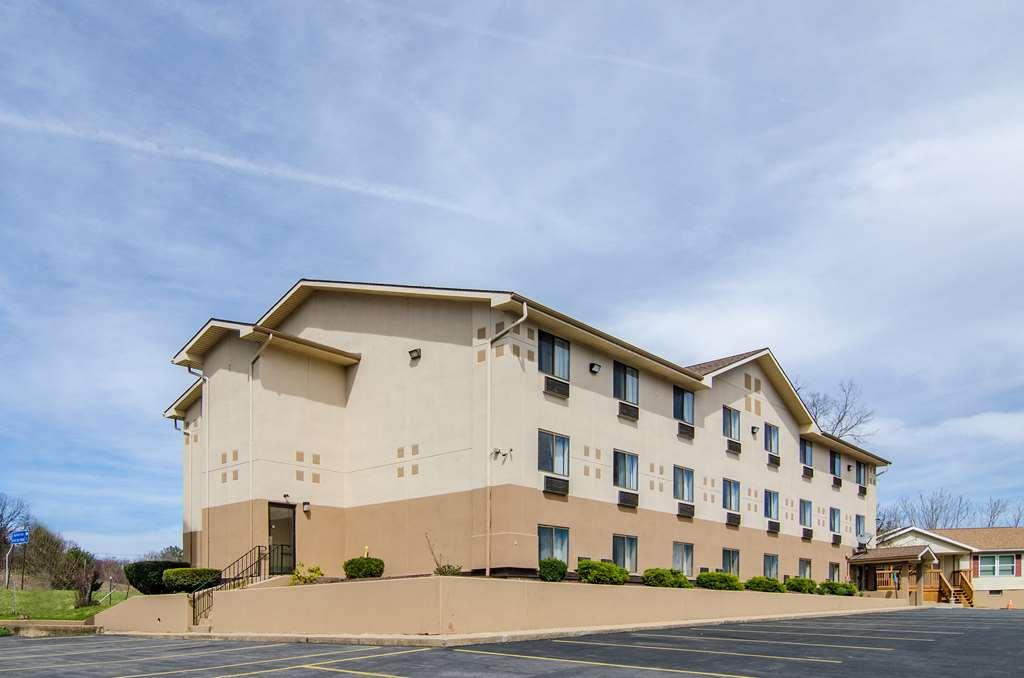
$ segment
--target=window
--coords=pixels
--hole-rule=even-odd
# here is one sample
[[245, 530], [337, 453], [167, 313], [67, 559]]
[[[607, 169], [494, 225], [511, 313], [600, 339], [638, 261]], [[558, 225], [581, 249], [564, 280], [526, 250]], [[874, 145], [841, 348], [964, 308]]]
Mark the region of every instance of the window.
[[763, 561], [763, 576], [775, 579], [778, 579], [779, 576], [778, 572], [779, 562], [777, 554], [764, 554]]
[[569, 476], [569, 438], [564, 436], [544, 431], [538, 431], [538, 470], [565, 476]]
[[800, 443], [800, 463], [806, 466], [813, 466], [813, 446], [812, 442], [801, 438]]
[[799, 577], [812, 578], [812, 561], [809, 559], [805, 559], [801, 558], [799, 561]]
[[739, 576], [740, 558], [740, 553], [738, 550], [725, 548], [722, 552], [722, 571]]
[[834, 450], [830, 450], [829, 455], [829, 466], [831, 474], [838, 477], [842, 475], [842, 455]]
[[764, 449], [771, 454], [778, 454], [779, 446], [779, 431], [778, 427], [771, 424], [766, 423], [764, 431]]
[[1011, 554], [996, 554], [994, 555], [982, 555], [980, 558], [980, 566], [979, 570], [980, 576], [1014, 576], [1014, 556]]
[[836, 582], [840, 581], [840, 564], [835, 562], [829, 562], [828, 579], [831, 581]]
[[615, 449], [614, 454], [613, 467], [614, 485], [621, 488], [629, 490], [636, 491], [638, 487], [638, 459], [637, 455], [632, 454]]
[[799, 508], [800, 522], [801, 526], [809, 528], [813, 526], [812, 503], [807, 500], [801, 499]]
[[722, 487], [723, 491], [723, 508], [733, 512], [738, 512], [740, 509], [740, 482], [728, 479], [723, 479], [723, 483]]
[[865, 485], [867, 484], [866, 480], [867, 476], [866, 469], [866, 464], [860, 461], [856, 461], [856, 483], [860, 485]]
[[740, 412], [723, 405], [723, 435], [731, 439], [740, 441], [740, 430], [741, 426], [740, 419]]
[[859, 514], [855, 516], [855, 531], [856, 535], [859, 539], [861, 535], [866, 535], [866, 519], [864, 515], [859, 515]]
[[841, 513], [840, 509], [834, 507], [830, 507], [829, 512], [829, 523], [831, 532], [836, 533], [841, 532]]
[[636, 405], [638, 404], [639, 373], [636, 369], [617, 362], [614, 362], [614, 397], [620, 400]]
[[542, 372], [566, 381], [569, 381], [569, 366], [570, 346], [568, 341], [540, 331], [538, 337], [538, 369]]
[[688, 576], [693, 576], [693, 545], [688, 543], [673, 542], [673, 569], [677, 570]]
[[769, 490], [764, 490], [764, 516], [771, 520], [778, 520], [779, 510], [779, 496], [777, 492]]
[[637, 571], [637, 540], [636, 536], [615, 535], [613, 537], [612, 558], [614, 563], [632, 573]]
[[552, 558], [560, 560], [567, 564], [569, 561], [568, 540], [569, 536], [569, 529], [562, 527], [541, 526], [538, 526], [538, 540], [539, 548], [538, 557], [539, 561]]
[[694, 422], [694, 393], [674, 385], [673, 390], [673, 414], [674, 418], [692, 425]]
[[692, 469], [678, 467], [674, 467], [673, 490], [673, 495], [676, 500], [693, 503], [694, 477]]

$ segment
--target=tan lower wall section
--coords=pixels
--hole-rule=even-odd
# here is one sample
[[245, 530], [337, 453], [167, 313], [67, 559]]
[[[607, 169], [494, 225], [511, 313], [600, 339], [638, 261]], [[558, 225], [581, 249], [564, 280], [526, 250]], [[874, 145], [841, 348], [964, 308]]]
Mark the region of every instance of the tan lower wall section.
[[[703, 566], [713, 570], [722, 567], [722, 548], [740, 550], [740, 576], [744, 579], [763, 573], [763, 554], [779, 555], [779, 575], [797, 575], [799, 558], [811, 558], [813, 578], [826, 579], [829, 562], [839, 562], [843, 579], [847, 577], [846, 558], [853, 552], [850, 546], [835, 547], [823, 540], [806, 542], [793, 535], [770, 535], [760, 527], [731, 528], [717, 522], [681, 518], [669, 513], [621, 508], [614, 504], [575, 497], [548, 496], [535, 489], [514, 485], [492, 487], [492, 511], [491, 568], [535, 568], [537, 564], [537, 525], [569, 527], [569, 567], [574, 570], [578, 557], [611, 558], [613, 533], [638, 537], [638, 572], [650, 567], [672, 567], [672, 542], [694, 543], [694, 576]], [[297, 510], [297, 560], [308, 565], [318, 564], [327, 576], [341, 576], [341, 564], [348, 558], [362, 555], [365, 549], [386, 561], [386, 576], [431, 573], [434, 565], [426, 540], [427, 532], [442, 561], [461, 564], [466, 570], [485, 568], [485, 490], [478, 490], [343, 509], [313, 505], [308, 515]], [[203, 511], [205, 531], [194, 539], [210, 559], [198, 561], [204, 566], [223, 567], [242, 555], [255, 543], [267, 543], [267, 501], [254, 501], [251, 520], [248, 501]], [[250, 520], [257, 540], [250, 539]]]
[[1000, 595], [991, 595], [986, 591], [975, 591], [974, 602], [975, 607], [984, 608], [1006, 608], [1011, 601], [1015, 609], [1024, 609], [1024, 590], [1020, 589], [1011, 590], [1007, 589]]
[[503, 579], [428, 577], [399, 580], [387, 580], [216, 592], [211, 623], [213, 633], [254, 633], [326, 635], [357, 634], [456, 634], [537, 630], [541, 629], [671, 623], [699, 619], [868, 610], [906, 607], [906, 600], [853, 597], [653, 588], [638, 586], [610, 586]]
[[93, 623], [111, 632], [126, 631], [161, 633], [183, 633], [188, 631], [191, 623], [191, 610], [188, 596], [184, 594], [171, 594], [169, 595], [157, 595], [135, 596], [109, 609], [95, 615]]

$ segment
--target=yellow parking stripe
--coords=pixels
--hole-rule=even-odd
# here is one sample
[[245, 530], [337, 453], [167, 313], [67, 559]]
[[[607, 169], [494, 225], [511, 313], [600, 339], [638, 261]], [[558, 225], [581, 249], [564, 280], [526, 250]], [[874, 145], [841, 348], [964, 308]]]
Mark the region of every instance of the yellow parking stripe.
[[685, 640], [712, 640], [769, 644], [775, 644], [842, 649], [868, 650], [875, 651], [891, 651], [896, 648], [859, 646], [817, 643], [805, 643], [793, 641], [769, 640], [716, 636], [693, 636], [669, 634], [659, 634], [633, 633], [632, 636], [644, 637], [675, 638]]
[[326, 667], [327, 664], [332, 664], [399, 655], [427, 651], [434, 649], [425, 646], [424, 648], [418, 648], [367, 655], [334, 660], [329, 660], [312, 664], [304, 664], [243, 673], [224, 674], [215, 678], [229, 678], [292, 670], [299, 668], [311, 668]]
[[649, 671], [691, 675], [706, 676], [717, 678], [753, 678], [755, 677], [733, 674], [726, 674], [692, 670], [645, 666], [570, 659], [537, 655], [529, 655], [455, 648], [453, 652], [500, 656], [515, 658], [567, 663], [601, 667], [628, 669], [640, 671]]
[[312, 669], [317, 671], [336, 672], [364, 676], [368, 676], [382, 678], [402, 678], [402, 677], [390, 674], [385, 674], [359, 671], [348, 669], [342, 669], [312, 665], [304, 665], [300, 668]]
[[618, 647], [628, 647], [692, 653], [724, 655], [793, 661], [842, 664], [841, 660], [784, 656], [778, 656], [748, 653], [673, 647], [662, 645], [645, 645], [625, 643], [607, 643], [591, 641], [553, 640], [557, 643]]
[[[305, 660], [309, 658], [351, 653], [362, 651], [372, 650], [374, 648], [363, 646], [349, 649], [298, 655], [288, 657], [257, 660], [226, 665], [160, 671], [151, 673], [137, 674], [115, 677], [119, 678], [147, 678], [155, 676], [163, 676], [204, 671], [253, 665], [292, 660]], [[249, 646], [249, 650], [269, 646]]]
[[[146, 661], [184, 657], [191, 657], [222, 653], [252, 650], [252, 646], [232, 648], [199, 652], [194, 652], [165, 655], [160, 655], [113, 660], [66, 663], [27, 667], [6, 668], [0, 669], [0, 672], [21, 671], [32, 671], [44, 669], [102, 665]], [[269, 645], [264, 645], [261, 647], [274, 647], [286, 644], [284, 643], [277, 643]]]
[[833, 637], [840, 636], [844, 639], [849, 638], [888, 640], [899, 640], [919, 642], [937, 642], [932, 638], [916, 638], [888, 636], [855, 635], [844, 632], [838, 633], [819, 633], [799, 631], [780, 631], [740, 629], [715, 627], [713, 633], [746, 633], [780, 635], [815, 636]]

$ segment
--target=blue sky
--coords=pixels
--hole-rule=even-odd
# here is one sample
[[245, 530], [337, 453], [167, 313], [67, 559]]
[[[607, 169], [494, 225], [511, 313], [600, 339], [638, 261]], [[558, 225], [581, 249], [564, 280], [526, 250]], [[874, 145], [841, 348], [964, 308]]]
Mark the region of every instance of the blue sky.
[[0, 7], [0, 348], [6, 387], [0, 391], [0, 491], [22, 494], [45, 521], [98, 552], [131, 555], [180, 540], [179, 438], [159, 414], [190, 380], [169, 358], [209, 315], [253, 320], [299, 277], [515, 289], [685, 364], [770, 344], [790, 374], [820, 391], [854, 378], [879, 417], [870, 446], [897, 463], [881, 482], [882, 500], [939, 486], [980, 496], [1024, 496], [1024, 373], [1018, 360], [1024, 345], [1024, 191], [1024, 95], [1021, 3], [680, 3], [661, 1], [408, 3], [356, 1], [323, 3], [5, 2]]

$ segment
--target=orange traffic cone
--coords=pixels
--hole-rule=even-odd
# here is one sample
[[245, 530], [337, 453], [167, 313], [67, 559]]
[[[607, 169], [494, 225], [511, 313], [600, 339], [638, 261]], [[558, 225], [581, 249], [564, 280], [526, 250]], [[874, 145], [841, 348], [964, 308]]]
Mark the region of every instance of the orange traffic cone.
[[1009, 600], [1006, 607], [1007, 610], [1011, 610], [1016, 609], [1012, 600]]

